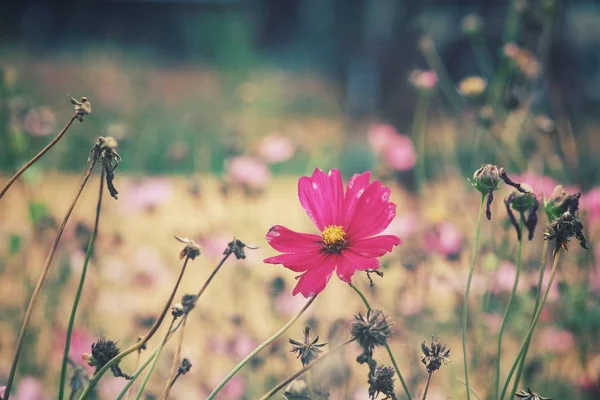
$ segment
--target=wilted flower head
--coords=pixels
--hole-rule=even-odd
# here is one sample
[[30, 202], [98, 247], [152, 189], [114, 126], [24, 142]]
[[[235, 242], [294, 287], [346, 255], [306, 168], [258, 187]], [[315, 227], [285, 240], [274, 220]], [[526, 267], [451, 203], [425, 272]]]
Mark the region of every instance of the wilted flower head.
[[549, 221], [553, 221], [561, 217], [566, 211], [573, 215], [577, 215], [579, 207], [579, 200], [581, 196], [581, 193], [568, 194], [562, 185], [558, 185], [554, 189], [550, 198], [544, 201], [544, 210]]
[[513, 209], [518, 212], [528, 231], [528, 239], [532, 241], [538, 220], [537, 213], [539, 207], [539, 203], [535, 194], [531, 192], [524, 193], [517, 191], [513, 191], [504, 201], [510, 221], [517, 231], [518, 240], [521, 240], [521, 231], [520, 224], [517, 220], [512, 211]]
[[195, 307], [198, 297], [196, 294], [184, 294], [182, 298], [182, 299], [181, 303], [184, 309], [184, 313], [187, 314]]
[[175, 236], [175, 239], [182, 243], [186, 245], [180, 252], [180, 259], [184, 259], [185, 257], [189, 258], [193, 260], [201, 254], [201, 248], [194, 240], [177, 236]]
[[458, 89], [460, 94], [466, 97], [476, 97], [482, 94], [485, 90], [487, 86], [487, 81], [481, 77], [477, 76], [472, 76], [465, 78], [459, 82]]
[[113, 137], [99, 137], [97, 142], [90, 151], [88, 161], [91, 159], [95, 162], [100, 161], [106, 175], [106, 181], [109, 192], [113, 198], [117, 199], [118, 192], [113, 183], [114, 177], [114, 171], [118, 166], [122, 159], [116, 150], [118, 143]]
[[391, 326], [387, 317], [379, 310], [369, 310], [366, 315], [366, 317], [359, 313], [359, 314], [355, 316], [355, 320], [351, 328], [351, 334], [362, 348], [367, 355], [372, 353], [374, 347], [385, 345], [391, 334]]
[[319, 335], [313, 338], [310, 337], [310, 327], [307, 325], [304, 329], [304, 335], [302, 341], [298, 341], [290, 338], [289, 341], [292, 345], [292, 349], [291, 352], [298, 353], [298, 357], [301, 361], [303, 366], [308, 365], [311, 361], [316, 359], [322, 351], [321, 348], [327, 344], [325, 343], [318, 343], [319, 339]]
[[322, 292], [335, 269], [339, 278], [349, 283], [356, 270], [366, 271], [379, 269], [378, 257], [382, 256], [402, 241], [398, 237], [391, 235], [378, 235], [388, 226], [395, 216], [395, 204], [389, 201], [390, 190], [377, 181], [370, 183], [371, 173], [367, 172], [351, 177], [344, 194], [342, 180], [339, 170], [335, 169], [326, 174], [317, 167], [311, 177], [301, 177], [298, 183], [298, 192], [301, 204], [320, 231], [321, 235], [294, 232], [280, 225], [273, 225], [265, 237], [274, 249], [286, 253], [268, 258], [264, 262], [274, 264], [281, 264], [295, 272], [303, 272], [292, 294], [300, 293], [305, 297], [311, 297]]
[[[89, 365], [96, 368], [96, 372], [103, 368], [106, 364], [120, 353], [120, 350], [116, 344], [118, 343], [104, 337], [100, 337], [99, 340], [91, 345], [91, 354], [87, 353], [83, 354], [82, 357]], [[132, 377], [122, 372], [118, 363], [111, 367], [114, 377], [123, 377], [126, 379], [132, 379]]]
[[284, 393], [284, 397], [288, 400], [310, 400], [311, 398], [308, 388], [304, 380], [298, 380], [298, 379], [291, 382], [286, 388]]
[[394, 384], [394, 374], [395, 372], [393, 368], [388, 366], [377, 366], [375, 370], [369, 375], [369, 395], [373, 399], [380, 394], [387, 396], [386, 398], [396, 399]]
[[571, 237], [575, 237], [580, 243], [581, 247], [588, 250], [586, 239], [583, 233], [583, 226], [578, 217], [566, 211], [561, 217], [549, 223], [544, 234], [545, 240], [556, 240], [556, 249], [561, 248], [568, 250], [567, 244]]
[[259, 248], [256, 246], [251, 246], [246, 244], [238, 239], [234, 238], [231, 242], [229, 242], [226, 249], [224, 250], [223, 255], [231, 254], [235, 254], [236, 259], [246, 259], [245, 248], [254, 250]]
[[515, 396], [519, 398], [519, 399], [530, 400], [552, 400], [552, 398], [548, 397], [543, 397], [536, 393], [531, 391], [531, 390], [528, 386], [526, 391], [522, 389], [521, 390], [520, 392], [515, 393]]
[[517, 189], [520, 193], [527, 193], [527, 191], [519, 184], [509, 178], [504, 168], [498, 168], [497, 166], [489, 164], [483, 164], [474, 174], [471, 183], [478, 191], [484, 195], [487, 195], [486, 212], [486, 216], [488, 220], [491, 220], [491, 206], [493, 199], [493, 192], [497, 190], [502, 182]]
[[450, 349], [432, 337], [431, 345], [427, 345], [424, 340], [421, 345], [421, 349], [423, 353], [421, 360], [425, 366], [428, 372], [434, 372], [440, 369], [442, 365], [447, 365], [450, 361], [449, 357], [450, 353]]
[[178, 373], [182, 375], [184, 375], [190, 371], [192, 366], [192, 364], [188, 358], [183, 358], [183, 359], [178, 369]]
[[67, 94], [70, 99], [71, 104], [73, 104], [75, 109], [76, 117], [81, 123], [83, 121], [83, 117], [91, 113], [92, 109], [91, 104], [86, 97], [82, 97], [80, 102], [78, 101], [71, 96]]
[[429, 90], [433, 89], [437, 85], [438, 79], [436, 72], [429, 70], [415, 70], [410, 73], [409, 80], [412, 85], [416, 88], [422, 90]]

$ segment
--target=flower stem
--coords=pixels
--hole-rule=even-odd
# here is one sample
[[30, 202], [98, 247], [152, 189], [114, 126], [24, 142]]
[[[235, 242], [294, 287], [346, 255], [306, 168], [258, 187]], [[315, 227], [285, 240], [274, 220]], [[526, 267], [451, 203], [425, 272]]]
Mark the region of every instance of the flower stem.
[[265, 400], [269, 399], [286, 386], [293, 381], [309, 370], [315, 365], [330, 355], [335, 353], [343, 349], [347, 345], [351, 343], [356, 339], [352, 338], [341, 344], [320, 357], [311, 363], [307, 365], [298, 371], [288, 378], [281, 382], [266, 394], [262, 396], [260, 400]]
[[160, 398], [160, 400], [165, 400], [168, 398], [170, 390], [172, 386], [172, 382], [175, 377], [178, 373], [178, 369], [180, 361], [181, 354], [181, 350], [183, 341], [186, 324], [187, 318], [187, 314], [183, 316], [182, 322], [182, 326], [178, 337], [176, 349], [172, 364], [171, 370], [166, 383], [163, 393]]
[[548, 296], [557, 270], [560, 252], [560, 248], [556, 247], [553, 253], [553, 263], [549, 280], [546, 290], [537, 310], [536, 311], [526, 336], [522, 344], [519, 352], [510, 370], [503, 388], [500, 398], [502, 400], [506, 394], [510, 381], [520, 359], [524, 355], [526, 344], [530, 341]]
[[418, 189], [422, 194], [426, 181], [425, 154], [425, 145], [427, 126], [427, 115], [430, 97], [430, 93], [426, 91], [419, 92], [413, 121], [412, 128], [412, 133], [415, 137], [418, 148], [418, 153], [416, 173], [416, 180]]
[[200, 289], [197, 294], [197, 301], [204, 292], [214, 277], [220, 269], [222, 266], [232, 253], [231, 252], [227, 252], [212, 272], [206, 281]]
[[104, 169], [102, 169], [100, 180], [94, 227], [92, 234], [90, 237], [83, 265], [80, 279], [73, 303], [68, 325], [62, 363], [58, 399], [63, 400], [65, 392], [66, 383], [67, 367], [71, 341], [71, 338], [76, 315], [86, 276], [88, 265], [94, 249], [95, 241], [97, 237], [102, 201], [102, 197], [104, 186]]
[[[412, 400], [412, 396], [411, 396], [406, 383], [395, 359], [388, 343], [386, 342], [385, 346], [389, 356], [399, 378], [408, 399]], [[372, 309], [369, 303], [366, 298], [363, 294], [356, 286], [349, 282], [350, 287], [357, 293], [363, 302], [368, 311]]]
[[160, 357], [160, 355], [166, 343], [171, 332], [171, 330], [176, 320], [175, 316], [171, 322], [165, 336], [161, 342], [155, 355], [152, 363], [139, 389], [135, 400], [139, 400], [140, 399], [152, 373], [153, 372]]
[[16, 172], [14, 176], [8, 181], [0, 193], [0, 199], [2, 198], [16, 180], [32, 165], [38, 160], [58, 142], [62, 138], [76, 118], [77, 118], [77, 114], [74, 114], [62, 130], [58, 133], [56, 137], [28, 162]]
[[[501, 349], [503, 333], [507, 323], [511, 305], [515, 296], [519, 281], [520, 274], [522, 266], [522, 258], [523, 236], [522, 234], [519, 238], [518, 245], [517, 261], [516, 274], [513, 286], [506, 307], [498, 336], [496, 364], [494, 396], [497, 400], [499, 392], [499, 387], [501, 363]], [[519, 224], [520, 232], [523, 232], [524, 226], [523, 218], [521, 215]]]
[[431, 370], [428, 374], [428, 377], [426, 385], [422, 399], [422, 400], [426, 400], [427, 394], [428, 394], [428, 390], [429, 388], [432, 375], [433, 372]]
[[[142, 350], [141, 349], [137, 351], [136, 361], [134, 370], [137, 371], [140, 365], [141, 354]], [[125, 400], [129, 399], [130, 391], [129, 389], [131, 385], [128, 383], [126, 391], [124, 392], [125, 396]], [[132, 377], [131, 382], [132, 383], [133, 383], [134, 377]]]
[[170, 296], [161, 314], [148, 333], [139, 341], [113, 358], [101, 369], [92, 376], [88, 384], [81, 395], [79, 399], [82, 400], [86, 399], [101, 378], [112, 366], [117, 364], [125, 357], [135, 351], [139, 350], [156, 333], [163, 321], [172, 303], [187, 266], [190, 257], [185, 257], [180, 273]]
[[277, 332], [260, 345], [241, 361], [219, 384], [210, 394], [207, 398], [207, 400], [212, 400], [235, 374], [240, 370], [257, 354], [288, 330], [303, 314], [318, 296], [315, 296], [310, 298], [301, 310]]
[[480, 237], [481, 220], [483, 212], [483, 208], [485, 200], [485, 195], [482, 193], [478, 214], [475, 237], [471, 261], [465, 293], [463, 303], [462, 334], [462, 341], [464, 365], [465, 381], [467, 400], [470, 400], [471, 394], [468, 371], [467, 342], [468, 305], [471, 283], [475, 265], [476, 257], [479, 245]]
[[58, 229], [45, 263], [29, 302], [21, 328], [17, 341], [15, 352], [13, 358], [9, 375], [6, 386], [3, 400], [8, 400], [16, 372], [16, 370], [24, 339], [26, 330], [29, 324], [35, 306], [48, 272], [63, 232], [68, 221], [83, 190], [92, 172], [96, 162], [92, 161], [83, 178], [77, 193], [65, 215], [61, 224]]

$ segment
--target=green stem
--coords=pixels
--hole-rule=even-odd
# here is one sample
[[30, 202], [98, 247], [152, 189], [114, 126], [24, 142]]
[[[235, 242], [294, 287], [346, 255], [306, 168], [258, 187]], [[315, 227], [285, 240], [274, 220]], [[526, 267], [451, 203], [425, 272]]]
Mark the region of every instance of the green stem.
[[[332, 354], [333, 354], [344, 348], [347, 345], [356, 339], [352, 338], [341, 344], [320, 357], [311, 363], [307, 365], [298, 371], [288, 378], [281, 382], [266, 394], [262, 396], [260, 400], [267, 400], [269, 399], [282, 389], [306, 372], [310, 373], [310, 368], [322, 361]], [[310, 391], [308, 395], [312, 395]]]
[[[389, 356], [403, 387], [408, 399], [412, 400], [412, 397], [410, 393], [407, 385], [401, 373], [397, 363], [394, 356], [388, 343], [386, 342], [385, 346]], [[372, 309], [368, 301], [361, 291], [357, 287], [351, 283], [349, 283], [350, 287], [357, 293], [363, 302], [368, 311]]]
[[504, 385], [502, 392], [500, 396], [500, 400], [504, 399], [510, 382], [521, 357], [523, 357], [526, 345], [532, 336], [548, 296], [557, 270], [560, 252], [560, 248], [556, 248], [554, 251], [554, 258], [551, 272], [548, 284], [540, 304], [535, 314], [526, 336], [522, 344], [519, 352], [511, 368]]
[[522, 266], [523, 233], [524, 225], [523, 217], [521, 215], [519, 224], [521, 235], [519, 238], [517, 260], [516, 274], [513, 286], [506, 307], [500, 329], [498, 338], [497, 349], [496, 367], [494, 396], [497, 400], [499, 392], [499, 387], [501, 363], [501, 349], [503, 334], [507, 323], [511, 305], [515, 296], [519, 281], [520, 274]]
[[318, 296], [315, 296], [310, 298], [303, 308], [289, 321], [282, 328], [260, 345], [241, 361], [219, 384], [210, 394], [207, 398], [207, 400], [212, 400], [235, 374], [240, 370], [257, 354], [279, 337], [289, 329], [303, 314]]
[[104, 185], [104, 169], [102, 169], [100, 180], [94, 227], [92, 234], [90, 237], [85, 257], [78, 287], [75, 295], [67, 329], [65, 346], [63, 356], [60, 379], [58, 399], [63, 400], [65, 392], [68, 358], [70, 349], [71, 339], [73, 329], [76, 315], [86, 276], [88, 265], [93, 252], [96, 238], [98, 234], [98, 230]]
[[416, 180], [419, 191], [422, 192], [424, 188], [426, 181], [425, 156], [425, 139], [427, 128], [427, 118], [430, 95], [430, 93], [426, 91], [420, 91], [418, 97], [412, 127], [412, 134], [414, 137], [418, 147], [418, 153], [416, 173]]
[[163, 340], [161, 342], [154, 357], [153, 361], [139, 389], [135, 400], [139, 400], [140, 399], [147, 384], [155, 368], [160, 357], [160, 355], [170, 335], [173, 326], [176, 320], [175, 316], [171, 322]]
[[[533, 324], [534, 318], [539, 306], [541, 300], [543, 279], [546, 268], [547, 257], [548, 251], [548, 242], [544, 241], [542, 252], [542, 257], [537, 287], [537, 291], [532, 319], [529, 325]], [[513, 393], [516, 392], [524, 369], [525, 362], [531, 341], [531, 337], [526, 341], [525, 348], [523, 354], [520, 358], [519, 364], [513, 387]]]
[[467, 400], [470, 400], [471, 394], [468, 371], [467, 340], [468, 307], [468, 303], [472, 278], [474, 272], [476, 257], [479, 245], [480, 237], [481, 220], [483, 212], [483, 208], [485, 200], [485, 195], [482, 193], [478, 214], [475, 237], [470, 267], [468, 277], [463, 303], [462, 334], [462, 341], [464, 365], [465, 381], [467, 396]]

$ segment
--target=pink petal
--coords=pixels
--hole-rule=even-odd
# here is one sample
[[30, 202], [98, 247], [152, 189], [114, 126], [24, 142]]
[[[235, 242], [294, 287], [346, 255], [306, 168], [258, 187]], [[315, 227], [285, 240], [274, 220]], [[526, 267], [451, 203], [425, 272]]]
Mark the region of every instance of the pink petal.
[[321, 292], [326, 286], [328, 281], [333, 273], [338, 257], [333, 255], [325, 256], [323, 262], [317, 265], [300, 276], [298, 283], [294, 289], [292, 294], [295, 295], [301, 293], [306, 298], [312, 297]]
[[320, 236], [312, 234], [299, 233], [279, 225], [275, 225], [271, 227], [266, 236], [268, 243], [276, 250], [287, 253], [298, 253], [317, 250], [320, 248]]
[[276, 264], [281, 264], [292, 271], [299, 272], [304, 272], [323, 262], [323, 259], [326, 255], [317, 249], [313, 252], [297, 253], [288, 253], [264, 259], [263, 263]]
[[354, 241], [350, 244], [349, 249], [355, 253], [364, 257], [379, 257], [389, 252], [391, 252], [394, 246], [402, 244], [402, 240], [398, 237], [393, 235], [383, 235]]
[[349, 223], [346, 230], [347, 234], [351, 238], [363, 238], [372, 236], [382, 232], [391, 222], [395, 216], [396, 204], [389, 202], [390, 189], [385, 187], [378, 181], [373, 181], [364, 191], [360, 196], [356, 205], [353, 215], [349, 217]]
[[301, 203], [307, 214], [321, 231], [328, 225], [334, 225], [338, 224], [338, 215], [341, 209], [343, 200], [343, 188], [342, 179], [338, 169], [333, 169], [327, 174], [318, 168], [316, 168], [311, 177], [301, 177], [298, 183], [298, 195]]
[[356, 207], [365, 189], [369, 186], [369, 182], [371, 177], [371, 172], [369, 171], [360, 174], [356, 174], [352, 176], [347, 185], [346, 192], [343, 203], [340, 221], [341, 225], [345, 228], [349, 226]]
[[346, 282], [351, 283], [351, 279], [356, 270], [374, 270], [380, 267], [378, 260], [373, 257], [364, 257], [348, 249], [347, 249], [339, 256], [336, 271], [339, 278]]

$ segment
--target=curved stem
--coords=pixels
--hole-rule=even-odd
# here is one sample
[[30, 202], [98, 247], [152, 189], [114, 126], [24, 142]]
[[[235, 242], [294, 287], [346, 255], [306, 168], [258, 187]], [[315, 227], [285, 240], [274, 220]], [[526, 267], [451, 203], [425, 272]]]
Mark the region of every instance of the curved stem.
[[87, 398], [92, 390], [104, 374], [114, 365], [118, 363], [125, 357], [135, 351], [139, 350], [156, 333], [163, 321], [172, 303], [187, 266], [190, 257], [185, 257], [179, 276], [168, 300], [161, 314], [148, 333], [139, 341], [113, 358], [101, 369], [92, 376], [88, 384], [78, 399], [83, 400]]
[[[385, 346], [389, 356], [399, 378], [404, 390], [406, 395], [409, 400], [412, 400], [412, 396], [411, 396], [406, 383], [401, 373], [397, 363], [394, 356], [388, 343], [386, 342]], [[363, 302], [368, 311], [372, 309], [369, 303], [366, 298], [360, 290], [353, 284], [349, 283], [350, 287], [357, 293]]]
[[28, 162], [16, 172], [14, 176], [8, 181], [0, 193], [0, 200], [12, 185], [25, 171], [45, 154], [49, 150], [62, 138], [78, 115], [76, 113], [68, 122], [62, 130], [58, 133], [56, 137]]
[[214, 277], [220, 269], [222, 266], [232, 253], [233, 252], [227, 252], [216, 267], [214, 269], [206, 281], [200, 289], [197, 294], [197, 297], [196, 302], [204, 292]]
[[262, 396], [260, 400], [266, 400], [270, 398], [293, 381], [309, 370], [315, 365], [322, 361], [322, 360], [344, 348], [347, 345], [356, 339], [352, 338], [341, 344], [315, 360], [298, 371], [288, 378], [281, 382], [266, 394]]
[[72, 333], [76, 315], [86, 276], [88, 265], [93, 252], [96, 238], [98, 234], [98, 230], [104, 185], [104, 169], [102, 169], [100, 180], [94, 227], [92, 234], [89, 241], [83, 265], [79, 283], [73, 303], [68, 325], [62, 363], [58, 399], [63, 400], [65, 392], [68, 359], [69, 355]]
[[181, 351], [187, 319], [187, 314], [183, 316], [181, 330], [178, 337], [176, 349], [172, 364], [171, 370], [168, 376], [165, 387], [161, 396], [160, 400], [167, 400], [172, 386], [172, 381], [177, 374], [181, 356]]
[[[142, 350], [138, 350], [137, 353], [135, 365], [134, 371], [138, 371], [139, 367], [140, 367], [141, 351]], [[125, 394], [125, 398], [126, 400], [128, 399], [130, 394], [130, 390], [129, 389], [130, 385], [128, 384], [127, 388], [124, 393]], [[136, 378], [138, 377], [134, 375], [131, 380], [130, 380], [127, 382], [134, 380], [134, 376]]]
[[[532, 319], [530, 323], [533, 323], [533, 319], [538, 309], [541, 300], [543, 279], [546, 268], [548, 243], [547, 241], [544, 241], [542, 252], [542, 256], [540, 270], [539, 274], [537, 287], [537, 291]], [[524, 369], [525, 362], [530, 345], [531, 339], [527, 340], [523, 354], [520, 358], [519, 364], [513, 387], [513, 393], [516, 392]]]
[[[507, 323], [511, 305], [515, 296], [519, 281], [520, 274], [522, 266], [523, 235], [521, 235], [519, 239], [518, 248], [517, 261], [516, 274], [513, 286], [506, 307], [502, 321], [498, 337], [497, 348], [496, 368], [495, 377], [494, 396], [497, 400], [499, 392], [499, 387], [501, 363], [501, 349], [503, 334]], [[524, 222], [521, 215], [519, 224], [520, 232], [523, 232], [524, 226]]]
[[469, 296], [471, 284], [475, 266], [477, 252], [479, 246], [480, 236], [481, 220], [483, 212], [483, 208], [486, 196], [482, 194], [478, 214], [475, 237], [467, 283], [463, 303], [462, 334], [462, 341], [464, 365], [465, 381], [467, 400], [470, 400], [471, 394], [468, 371], [467, 342], [468, 307]]
[[535, 314], [532, 322], [518, 354], [510, 370], [503, 388], [500, 398], [502, 400], [506, 394], [510, 382], [513, 374], [514, 373], [520, 358], [523, 357], [527, 342], [530, 341], [538, 321], [547, 299], [549, 293], [557, 270], [560, 252], [560, 248], [556, 248], [554, 251], [552, 268], [548, 284], [538, 309]]
[[13, 383], [24, 339], [25, 333], [30, 321], [35, 306], [48, 272], [63, 232], [68, 221], [83, 190], [94, 168], [96, 161], [92, 161], [83, 178], [77, 193], [74, 198], [61, 224], [58, 229], [54, 240], [52, 244], [44, 266], [31, 297], [25, 315], [18, 338], [14, 356], [12, 362], [10, 371], [5, 390], [5, 394], [3, 400], [8, 400], [10, 395], [11, 388]]
[[282, 328], [260, 345], [241, 361], [219, 384], [210, 394], [207, 398], [207, 400], [212, 400], [235, 374], [245, 366], [253, 357], [270, 344], [288, 330], [303, 314], [318, 296], [311, 297], [303, 308], [289, 321]]
[[171, 322], [163, 340], [161, 342], [157, 352], [151, 365], [137, 393], [136, 400], [140, 399], [152, 373], [160, 357], [160, 355], [167, 341], [170, 334], [172, 328], [176, 320], [175, 316]]
[[428, 377], [426, 385], [422, 399], [422, 400], [426, 400], [427, 394], [428, 394], [428, 390], [429, 388], [432, 375], [433, 372], [431, 370], [428, 374]]

